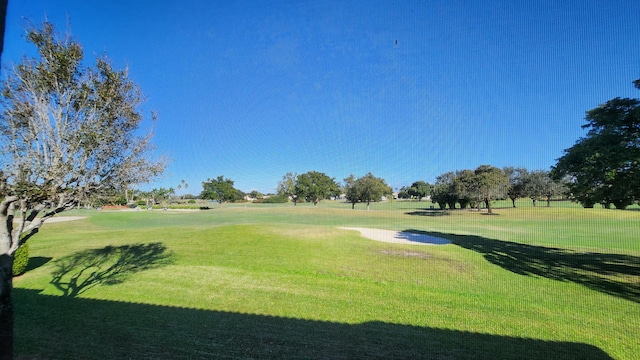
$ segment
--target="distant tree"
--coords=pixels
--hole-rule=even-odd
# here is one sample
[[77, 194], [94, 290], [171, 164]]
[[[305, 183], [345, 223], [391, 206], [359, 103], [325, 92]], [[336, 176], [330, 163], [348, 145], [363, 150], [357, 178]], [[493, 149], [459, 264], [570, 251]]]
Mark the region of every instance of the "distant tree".
[[407, 186], [404, 186], [399, 189], [398, 196], [399, 199], [410, 199], [411, 196], [409, 195]]
[[520, 181], [520, 186], [522, 190], [522, 195], [530, 198], [534, 207], [537, 205], [537, 200], [541, 198], [544, 194], [545, 180], [545, 175], [544, 171], [540, 170], [535, 170], [522, 175]]
[[536, 170], [531, 172], [523, 173], [520, 178], [520, 182], [522, 191], [522, 195], [530, 198], [535, 206], [538, 199], [544, 198], [547, 203], [547, 207], [550, 207], [551, 199], [566, 192], [566, 188], [562, 182], [555, 180], [550, 176], [550, 172], [545, 170]]
[[489, 214], [493, 213], [491, 206], [491, 200], [505, 195], [508, 185], [508, 177], [499, 168], [488, 165], [481, 165], [473, 171], [475, 175], [469, 189], [471, 193], [475, 194], [479, 201], [484, 202]]
[[291, 199], [294, 203], [294, 207], [297, 205], [298, 199], [296, 192], [296, 188], [297, 174], [295, 173], [289, 172], [284, 175], [282, 179], [279, 183], [277, 187], [277, 192], [278, 194]]
[[545, 171], [546, 174], [545, 179], [545, 185], [543, 189], [543, 195], [547, 203], [547, 207], [550, 207], [552, 198], [562, 195], [567, 193], [567, 188], [563, 181], [553, 179], [548, 171]]
[[137, 85], [130, 80], [127, 70], [115, 70], [106, 56], [99, 57], [89, 66], [85, 66], [82, 46], [68, 35], [64, 37], [57, 36], [53, 24], [45, 23], [27, 30], [26, 39], [37, 48], [37, 57], [26, 57], [3, 77], [0, 87], [2, 97], [0, 105], [0, 230], [0, 350], [10, 354], [12, 346], [12, 308], [11, 298], [13, 257], [18, 248], [36, 234], [45, 222], [61, 212], [70, 209], [96, 195], [115, 190], [123, 195], [128, 186], [147, 182], [162, 173], [166, 162], [151, 158], [151, 134], [143, 135], [140, 126], [144, 118], [139, 109], [143, 97]]
[[[178, 191], [183, 188], [185, 191], [187, 190], [189, 186], [183, 178], [178, 186]], [[184, 199], [184, 195], [182, 195], [182, 199]]]
[[221, 207], [224, 202], [233, 202], [242, 198], [241, 192], [233, 187], [234, 183], [231, 179], [226, 179], [222, 176], [219, 176], [215, 179], [209, 179], [202, 183], [203, 190], [200, 195], [200, 198], [204, 199], [215, 200], [219, 203]]
[[145, 201], [147, 207], [151, 205], [152, 205], [152, 201], [153, 195], [151, 191], [140, 191], [138, 196], [141, 201]]
[[509, 180], [509, 184], [507, 190], [507, 196], [511, 199], [513, 208], [517, 207], [516, 206], [515, 200], [526, 196], [524, 188], [524, 180], [528, 175], [528, 169], [520, 167], [516, 168], [511, 166], [503, 168], [503, 171]]
[[432, 189], [431, 198], [433, 203], [437, 203], [441, 209], [445, 209], [448, 204], [450, 209], [455, 209], [455, 205], [458, 199], [455, 181], [457, 175], [453, 172], [447, 172], [438, 176]]
[[477, 194], [473, 191], [475, 184], [475, 179], [476, 175], [474, 171], [467, 169], [456, 171], [453, 180], [453, 185], [450, 191], [451, 191], [450, 202], [452, 202], [449, 207], [455, 208], [455, 204], [456, 200], [460, 205], [460, 209], [465, 209], [468, 205], [475, 206], [478, 202]]
[[384, 179], [375, 177], [372, 173], [369, 173], [364, 176], [356, 180], [354, 186], [359, 197], [359, 200], [367, 203], [367, 210], [369, 210], [371, 201], [380, 201], [383, 196], [387, 196], [392, 194], [392, 189], [388, 185]]
[[[568, 179], [566, 185], [573, 197], [585, 207], [592, 207], [596, 203], [601, 203], [606, 207], [613, 203], [618, 209], [624, 209], [635, 201], [640, 200], [640, 100], [629, 98], [615, 98], [587, 112], [585, 119], [587, 123], [581, 127], [589, 130], [586, 136], [580, 139], [570, 148], [565, 150], [563, 155], [552, 169], [552, 176], [555, 180]], [[640, 79], [633, 82], [636, 87], [640, 87]]]
[[166, 188], [160, 187], [162, 188], [155, 188], [151, 190], [150, 194], [152, 198], [153, 204], [162, 203], [163, 203], [169, 200], [171, 196], [175, 193], [175, 191], [172, 187], [170, 188]]
[[326, 199], [332, 196], [338, 196], [340, 192], [339, 186], [334, 179], [321, 172], [311, 171], [297, 176], [295, 187], [295, 193], [299, 198], [303, 198], [308, 202], [313, 202], [315, 207], [319, 201]]
[[264, 194], [261, 193], [261, 192], [254, 190], [253, 190], [247, 195], [253, 199], [262, 199], [264, 198]]
[[352, 174], [343, 180], [344, 182], [343, 191], [345, 195], [347, 201], [349, 201], [352, 205], [352, 209], [355, 209], [355, 204], [361, 201], [360, 194], [356, 186], [356, 177]]
[[126, 199], [124, 194], [118, 189], [111, 188], [109, 189], [105, 189], [99, 193], [89, 194], [86, 199], [82, 200], [87, 204], [97, 207], [107, 205], [124, 205], [128, 203], [127, 199]]
[[407, 191], [409, 195], [418, 199], [418, 201], [421, 201], [421, 199], [426, 197], [430, 195], [431, 193], [431, 187], [427, 182], [420, 180], [415, 182], [407, 189]]

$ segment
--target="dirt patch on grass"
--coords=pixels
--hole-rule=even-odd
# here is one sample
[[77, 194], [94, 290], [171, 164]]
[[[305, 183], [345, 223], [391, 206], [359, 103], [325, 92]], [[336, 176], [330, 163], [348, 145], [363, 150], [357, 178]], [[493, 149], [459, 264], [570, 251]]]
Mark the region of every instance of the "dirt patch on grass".
[[418, 252], [404, 251], [400, 251], [382, 250], [381, 253], [388, 255], [402, 257], [406, 257], [423, 259], [427, 259], [432, 258], [432, 255]]

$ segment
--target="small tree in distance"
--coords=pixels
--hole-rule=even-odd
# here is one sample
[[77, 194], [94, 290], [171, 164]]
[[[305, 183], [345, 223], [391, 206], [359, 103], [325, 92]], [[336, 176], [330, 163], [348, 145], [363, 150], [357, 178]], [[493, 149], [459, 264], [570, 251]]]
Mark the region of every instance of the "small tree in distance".
[[324, 199], [326, 199], [332, 196], [338, 196], [340, 192], [340, 188], [333, 178], [330, 177], [323, 173], [315, 171], [311, 171], [297, 176], [295, 187], [295, 193], [298, 198], [303, 198], [308, 202], [313, 202], [314, 206], [317, 206], [318, 202]]
[[202, 183], [203, 190], [200, 196], [203, 199], [216, 200], [222, 208], [223, 203], [231, 201], [232, 202], [238, 200], [241, 196], [239, 191], [233, 187], [234, 183], [231, 179], [226, 179], [222, 176], [219, 176], [215, 179], [209, 179]]
[[427, 182], [420, 180], [415, 182], [407, 189], [408, 194], [412, 197], [413, 197], [417, 198], [419, 202], [420, 201], [424, 198], [430, 195], [431, 195], [431, 187]]
[[355, 204], [361, 201], [360, 195], [356, 186], [356, 177], [352, 174], [343, 180], [345, 185], [344, 184], [343, 190], [346, 199], [352, 205], [352, 209], [355, 209]]
[[384, 179], [375, 177], [372, 173], [369, 173], [355, 181], [355, 189], [359, 195], [360, 201], [367, 203], [367, 210], [370, 210], [370, 201], [380, 201], [383, 196], [387, 196], [392, 194], [392, 190], [390, 186], [388, 186]]
[[298, 199], [296, 192], [296, 188], [297, 174], [295, 173], [289, 172], [284, 175], [282, 179], [277, 186], [277, 190], [278, 194], [284, 197], [289, 198], [293, 201], [295, 207], [297, 205]]

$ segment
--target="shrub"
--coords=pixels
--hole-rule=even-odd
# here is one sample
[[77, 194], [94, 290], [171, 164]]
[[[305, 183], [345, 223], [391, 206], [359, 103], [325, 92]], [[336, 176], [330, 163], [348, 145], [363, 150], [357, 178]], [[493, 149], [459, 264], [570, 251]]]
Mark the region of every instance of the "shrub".
[[191, 204], [195, 204], [197, 202], [193, 199], [189, 199], [187, 203]]
[[262, 203], [284, 203], [288, 202], [288, 200], [287, 196], [281, 195], [274, 195], [267, 198], [262, 199]]
[[18, 276], [24, 273], [27, 269], [28, 264], [29, 260], [29, 247], [28, 243], [25, 243], [19, 247], [16, 251], [14, 255], [13, 270], [13, 275]]

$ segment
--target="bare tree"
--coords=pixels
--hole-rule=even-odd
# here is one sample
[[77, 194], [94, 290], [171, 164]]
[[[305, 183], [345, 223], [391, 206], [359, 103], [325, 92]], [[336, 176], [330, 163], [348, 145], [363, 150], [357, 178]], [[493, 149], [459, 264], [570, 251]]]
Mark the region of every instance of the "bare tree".
[[1, 85], [0, 124], [0, 143], [2, 147], [0, 158], [0, 277], [0, 347], [10, 350], [12, 342], [12, 308], [11, 297], [13, 256], [16, 250], [33, 236], [47, 220], [59, 213], [75, 206], [91, 196], [115, 190], [123, 192], [130, 185], [147, 182], [161, 174], [165, 166], [165, 160], [152, 158], [151, 132], [143, 136], [137, 135], [144, 116], [137, 110], [143, 99], [138, 86], [128, 79], [128, 70], [114, 70], [106, 57], [98, 57], [93, 67], [84, 67], [82, 46], [69, 36], [59, 37], [51, 23], [44, 23], [41, 27], [34, 26], [27, 30], [27, 40], [38, 48], [38, 57], [24, 59], [10, 70]]

